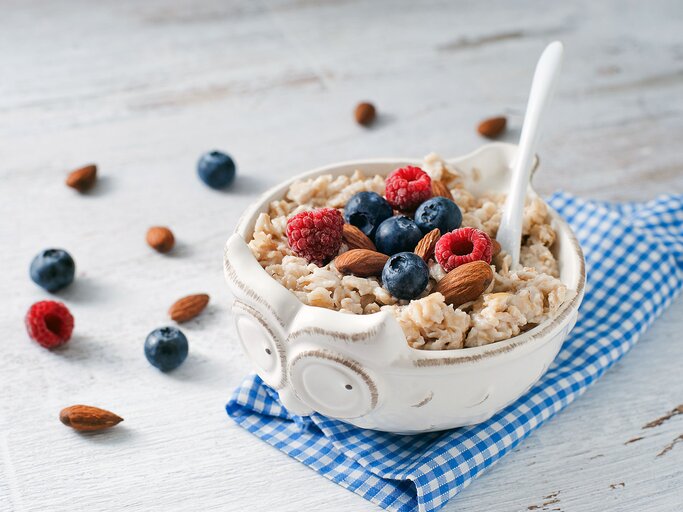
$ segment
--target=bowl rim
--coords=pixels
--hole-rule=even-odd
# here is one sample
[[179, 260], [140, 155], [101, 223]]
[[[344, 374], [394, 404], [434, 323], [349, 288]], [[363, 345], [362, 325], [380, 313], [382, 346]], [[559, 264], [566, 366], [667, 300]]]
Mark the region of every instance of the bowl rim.
[[[578, 284], [574, 297], [562, 305], [556, 317], [549, 319], [528, 331], [507, 339], [476, 347], [465, 347], [457, 349], [427, 350], [413, 348], [404, 340], [411, 353], [414, 367], [429, 367], [460, 364], [481, 361], [500, 355], [509, 353], [523, 346], [529, 348], [552, 338], [551, 334], [565, 325], [570, 319], [570, 315], [578, 309], [583, 298], [586, 283], [585, 260], [582, 248], [569, 224], [542, 198], [554, 220], [563, 226], [579, 265], [578, 274]], [[373, 164], [422, 163], [423, 159], [393, 157], [348, 160], [317, 167], [295, 175], [275, 185], [264, 192], [247, 207], [238, 221], [234, 233], [246, 243], [251, 233], [247, 233], [247, 227], [255, 221], [256, 216], [262, 212], [262, 206], [269, 196], [280, 193], [296, 181], [328, 173], [342, 167], [357, 167], [361, 169], [364, 165]], [[475, 158], [485, 151], [497, 150], [505, 152], [516, 152], [517, 148], [515, 144], [497, 142], [484, 145], [465, 155], [444, 159], [448, 164], [456, 166], [460, 162]], [[536, 155], [532, 172], [532, 181], [529, 186], [531, 191], [535, 193], [533, 186], [533, 174], [539, 166], [539, 159]], [[264, 268], [258, 265], [259, 269], [263, 272], [279, 286], [291, 293], [287, 288], [269, 275]], [[318, 307], [305, 304], [297, 298], [302, 308], [320, 309]], [[387, 312], [380, 311], [366, 316], [381, 315]], [[338, 311], [329, 310], [340, 315], [347, 315]], [[396, 322], [391, 314], [386, 317]], [[347, 172], [339, 172], [335, 175], [349, 174]]]

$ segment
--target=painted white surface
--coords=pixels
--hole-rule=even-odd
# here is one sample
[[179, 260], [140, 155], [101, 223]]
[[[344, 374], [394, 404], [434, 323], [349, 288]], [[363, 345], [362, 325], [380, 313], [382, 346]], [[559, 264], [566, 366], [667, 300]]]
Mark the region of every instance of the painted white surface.
[[[0, 291], [0, 511], [130, 510], [376, 510], [375, 506], [331, 483], [232, 424], [222, 406], [248, 368], [231, 328], [228, 293], [221, 274], [222, 246], [245, 206], [262, 190], [297, 172], [338, 160], [396, 155], [419, 156], [433, 150], [449, 156], [465, 153], [481, 143], [473, 128], [481, 118], [502, 112], [510, 115], [509, 140], [516, 140], [536, 55], [551, 38], [565, 42], [565, 66], [541, 143], [538, 188], [547, 194], [557, 188], [604, 199], [648, 199], [659, 193], [683, 189], [680, 138], [683, 128], [683, 43], [680, 2], [507, 2], [468, 4], [452, 2], [220, 2], [160, 1], [50, 2], [4, 0], [0, 17]], [[547, 424], [448, 505], [447, 510], [675, 511], [681, 507], [683, 444], [657, 458], [657, 454], [683, 431], [683, 415], [644, 432], [640, 427], [683, 402], [682, 357], [683, 302], [679, 299], [633, 351], [581, 399]], [[77, 331], [67, 349], [49, 353], [27, 339], [21, 320], [30, 303], [49, 297], [29, 281], [26, 270], [34, 253], [47, 246], [66, 247], [79, 266], [76, 284], [59, 295], [76, 315]], [[213, 300], [203, 316], [183, 328], [190, 340], [190, 357], [177, 372], [164, 376], [149, 366], [141, 353], [146, 332], [167, 322], [166, 309], [177, 297], [194, 292], [208, 292]], [[104, 406], [125, 417], [125, 422], [106, 434], [81, 437], [57, 422], [60, 408], [78, 402]], [[210, 191], [195, 178], [194, 165], [200, 152], [216, 147], [231, 151], [240, 166], [240, 180], [226, 193]], [[91, 195], [79, 196], [62, 184], [66, 171], [90, 161], [98, 163], [103, 178]], [[145, 230], [152, 224], [168, 224], [178, 236], [177, 250], [167, 257], [154, 253], [144, 243]], [[375, 102], [382, 115], [376, 127], [367, 131], [352, 123], [353, 106], [364, 98]], [[644, 439], [624, 446], [625, 441], [643, 435]]]

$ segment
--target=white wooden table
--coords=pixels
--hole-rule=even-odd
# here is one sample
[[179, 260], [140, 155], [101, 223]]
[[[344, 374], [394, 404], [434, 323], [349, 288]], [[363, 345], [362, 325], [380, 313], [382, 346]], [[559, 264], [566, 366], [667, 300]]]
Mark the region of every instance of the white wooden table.
[[[561, 188], [593, 198], [646, 200], [659, 193], [683, 189], [681, 134], [683, 130], [683, 47], [681, 2], [496, 2], [374, 2], [272, 1], [244, 2], [173, 0], [61, 1], [5, 0], [0, 7], [0, 292], [0, 511], [374, 510], [373, 505], [321, 477], [233, 425], [222, 407], [249, 368], [230, 326], [229, 296], [221, 274], [221, 248], [243, 208], [267, 187], [292, 174], [336, 160], [381, 156], [420, 156], [433, 150], [454, 157], [482, 143], [473, 129], [479, 119], [503, 112], [511, 117], [510, 141], [516, 140], [535, 60], [546, 42], [558, 38], [566, 44], [564, 72], [542, 143], [538, 186], [545, 194]], [[683, 301], [678, 300], [643, 338], [636, 348], [576, 403], [537, 432], [448, 505], [447, 510], [681, 511], [683, 479], [683, 443], [658, 456], [683, 430], [683, 415], [652, 429], [641, 427], [682, 403]], [[48, 352], [28, 339], [21, 319], [32, 302], [50, 297], [28, 279], [28, 264], [35, 253], [51, 245], [68, 249], [77, 261], [76, 283], [59, 295], [76, 316], [76, 334], [66, 349]], [[141, 350], [147, 332], [167, 322], [166, 309], [177, 297], [194, 292], [208, 292], [213, 300], [203, 316], [183, 327], [191, 342], [190, 357], [178, 371], [165, 375], [148, 365]], [[59, 409], [75, 403], [97, 404], [121, 414], [126, 422], [105, 434], [81, 436], [57, 422]], [[199, 153], [214, 148], [228, 150], [239, 163], [239, 179], [229, 192], [212, 192], [197, 180], [194, 168]], [[98, 163], [102, 178], [93, 193], [82, 197], [62, 185], [66, 171], [91, 161]], [[167, 257], [154, 253], [143, 243], [146, 228], [155, 224], [170, 225], [178, 238], [177, 250]], [[352, 122], [352, 108], [361, 99], [373, 100], [382, 114], [376, 127], [366, 131]]]

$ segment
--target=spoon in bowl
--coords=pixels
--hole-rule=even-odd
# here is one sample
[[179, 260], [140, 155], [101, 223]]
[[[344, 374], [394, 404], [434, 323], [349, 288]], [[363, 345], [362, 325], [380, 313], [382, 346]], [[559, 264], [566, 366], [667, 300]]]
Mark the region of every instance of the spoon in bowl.
[[502, 249], [512, 256], [511, 268], [517, 268], [519, 264], [524, 204], [532, 166], [539, 137], [541, 119], [556, 87], [563, 57], [563, 46], [561, 42], [555, 41], [547, 46], [540, 58], [535, 69], [517, 154], [513, 164], [510, 188], [504, 207], [501, 223], [496, 238]]

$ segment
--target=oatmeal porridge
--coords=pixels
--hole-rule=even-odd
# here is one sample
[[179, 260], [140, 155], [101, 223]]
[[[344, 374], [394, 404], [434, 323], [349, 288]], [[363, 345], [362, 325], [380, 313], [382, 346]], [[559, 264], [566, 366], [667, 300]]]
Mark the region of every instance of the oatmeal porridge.
[[[436, 250], [422, 255], [425, 275], [418, 294], [411, 299], [399, 298], [400, 293], [391, 293], [382, 279], [382, 270], [367, 278], [338, 268], [340, 260], [321, 261], [302, 256], [302, 249], [293, 244], [287, 224], [299, 214], [316, 209], [344, 211], [350, 201], [361, 192], [370, 192], [380, 196], [391, 193], [400, 201], [406, 199], [402, 191], [389, 190], [393, 185], [379, 175], [367, 176], [359, 169], [349, 176], [323, 175], [292, 184], [283, 199], [271, 202], [268, 213], [260, 213], [249, 247], [260, 264], [267, 272], [306, 304], [352, 314], [370, 314], [385, 310], [394, 316], [404, 332], [410, 346], [417, 349], [442, 350], [485, 345], [515, 336], [555, 316], [563, 303], [575, 294], [559, 280], [558, 264], [551, 250], [556, 238], [547, 206], [539, 197], [528, 198], [524, 209], [523, 238], [520, 257], [521, 268], [511, 270], [509, 256], [503, 251], [496, 251], [495, 237], [500, 221], [505, 195], [492, 193], [475, 196], [465, 188], [463, 177], [435, 154], [426, 157], [421, 168], [409, 167], [427, 175], [424, 179], [433, 186], [419, 201], [432, 196], [449, 196], [457, 206], [458, 232], [473, 233], [489, 245], [476, 254], [477, 245], [467, 242], [474, 255], [464, 256], [457, 251], [442, 255], [438, 248], [446, 233], [436, 232], [434, 239], [440, 237]], [[490, 263], [491, 278], [473, 300], [459, 303], [444, 295], [440, 282], [453, 272], [446, 259], [447, 255], [458, 266], [465, 257]], [[366, 240], [367, 249], [388, 247], [379, 227], [355, 224], [365, 231], [354, 230]], [[409, 226], [400, 235], [400, 244], [414, 236], [411, 246], [424, 234]], [[352, 249], [349, 239], [345, 237], [337, 246], [330, 242], [337, 257]], [[416, 223], [419, 209], [399, 217], [391, 216], [392, 222]], [[331, 233], [344, 221], [335, 219], [330, 225]], [[420, 195], [419, 182], [411, 193]], [[383, 262], [389, 257], [372, 252]]]

